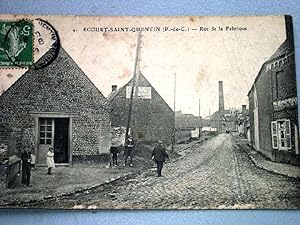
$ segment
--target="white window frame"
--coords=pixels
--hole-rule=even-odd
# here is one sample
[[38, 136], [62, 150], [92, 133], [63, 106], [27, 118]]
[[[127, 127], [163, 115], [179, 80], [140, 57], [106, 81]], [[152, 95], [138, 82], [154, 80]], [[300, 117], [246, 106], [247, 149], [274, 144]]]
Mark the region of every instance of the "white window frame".
[[[284, 150], [288, 150], [292, 149], [291, 134], [291, 127], [290, 120], [288, 119], [279, 119], [281, 120], [271, 121], [271, 131], [272, 143], [272, 147], [273, 149]], [[285, 141], [285, 146], [287, 147], [282, 147], [281, 144], [281, 139], [279, 133], [279, 122], [284, 123]], [[275, 138], [276, 140], [277, 138], [277, 146], [276, 143]], [[274, 130], [274, 125], [275, 127], [275, 133]], [[288, 145], [289, 143], [289, 147]], [[287, 132], [288, 131], [290, 132]]]

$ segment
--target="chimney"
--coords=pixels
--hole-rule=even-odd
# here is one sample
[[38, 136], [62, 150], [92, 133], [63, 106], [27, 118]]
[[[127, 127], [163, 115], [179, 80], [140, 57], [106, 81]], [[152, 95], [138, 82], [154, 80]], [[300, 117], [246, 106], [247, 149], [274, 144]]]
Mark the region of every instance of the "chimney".
[[294, 39], [293, 24], [292, 17], [289, 15], [285, 15], [285, 19], [286, 33], [286, 38], [291, 47], [294, 49]]
[[224, 102], [223, 87], [223, 81], [219, 81], [219, 110], [220, 112], [224, 111]]
[[242, 105], [242, 113], [245, 114], [246, 112], [246, 105]]
[[116, 91], [117, 89], [117, 85], [112, 85], [112, 92]]

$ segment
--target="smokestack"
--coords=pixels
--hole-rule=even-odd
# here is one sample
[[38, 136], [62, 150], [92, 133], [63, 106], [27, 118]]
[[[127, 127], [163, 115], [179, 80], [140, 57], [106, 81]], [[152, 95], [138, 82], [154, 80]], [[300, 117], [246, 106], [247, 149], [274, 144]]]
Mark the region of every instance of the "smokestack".
[[246, 112], [246, 105], [242, 105], [242, 113], [245, 114]]
[[117, 85], [112, 85], [112, 92], [116, 91], [117, 89]]
[[219, 109], [220, 113], [222, 111], [224, 111], [224, 102], [223, 87], [223, 81], [219, 81]]
[[291, 47], [294, 48], [294, 39], [293, 24], [292, 17], [289, 15], [285, 15], [285, 19], [286, 33], [286, 38], [288, 41]]

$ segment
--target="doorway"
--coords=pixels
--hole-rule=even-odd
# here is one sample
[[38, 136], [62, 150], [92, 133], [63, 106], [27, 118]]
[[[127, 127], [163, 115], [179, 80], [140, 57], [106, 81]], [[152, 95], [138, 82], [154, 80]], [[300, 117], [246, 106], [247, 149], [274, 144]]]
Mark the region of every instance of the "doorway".
[[69, 118], [38, 118], [39, 125], [38, 140], [39, 145], [37, 155], [37, 163], [46, 165], [47, 156], [47, 152], [51, 146], [54, 150], [54, 159], [55, 163], [60, 164], [65, 164], [69, 163], [70, 156], [69, 151]]
[[69, 161], [69, 153], [68, 149], [69, 142], [68, 144], [69, 124], [69, 119], [67, 118], [58, 118], [60, 119], [55, 119], [54, 126], [55, 127], [54, 132], [54, 159], [55, 163], [68, 163]]

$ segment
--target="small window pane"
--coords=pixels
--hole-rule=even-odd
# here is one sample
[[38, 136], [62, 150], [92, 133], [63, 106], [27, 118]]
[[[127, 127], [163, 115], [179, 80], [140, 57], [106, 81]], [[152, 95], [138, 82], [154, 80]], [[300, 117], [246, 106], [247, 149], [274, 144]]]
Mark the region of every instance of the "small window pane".
[[45, 119], [40, 119], [40, 123], [43, 124], [45, 124], [46, 120], [45, 122]]
[[44, 126], [40, 126], [40, 131], [45, 131], [46, 127]]
[[283, 138], [281, 141], [281, 147], [285, 148], [286, 147], [285, 144], [285, 140]]
[[278, 141], [277, 137], [273, 137], [274, 144], [274, 148], [278, 148]]
[[288, 128], [290, 128], [289, 124], [290, 126], [290, 122], [288, 119], [286, 122], [286, 133], [289, 134], [290, 134], [290, 129]]
[[40, 132], [40, 138], [44, 138], [45, 136], [45, 132]]
[[46, 139], [46, 144], [51, 144], [51, 139]]
[[272, 133], [275, 134], [277, 133], [276, 126], [276, 124], [272, 123]]
[[52, 122], [52, 119], [47, 119], [47, 124], [49, 125], [50, 124], [51, 126]]
[[286, 143], [287, 147], [286, 145], [287, 148], [291, 148], [291, 141], [290, 136], [287, 136]]
[[52, 126], [47, 126], [47, 131], [52, 131]]
[[52, 137], [52, 133], [47, 133], [47, 138], [51, 138]]
[[40, 144], [45, 144], [45, 139], [41, 138], [40, 140]]

